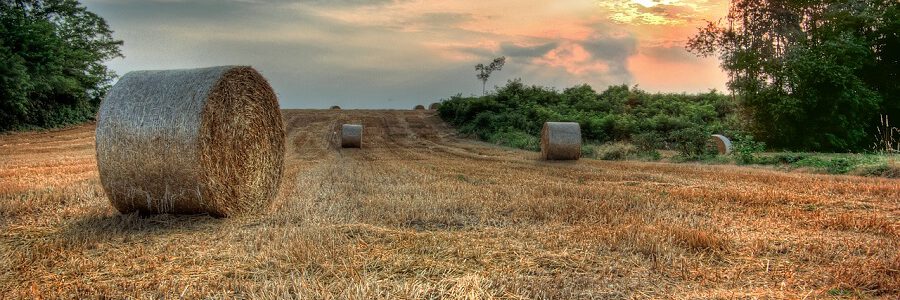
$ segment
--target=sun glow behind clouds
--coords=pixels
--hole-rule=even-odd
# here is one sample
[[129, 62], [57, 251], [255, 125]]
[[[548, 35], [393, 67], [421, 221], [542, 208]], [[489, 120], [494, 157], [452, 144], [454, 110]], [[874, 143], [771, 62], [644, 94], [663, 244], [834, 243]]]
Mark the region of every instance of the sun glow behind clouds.
[[645, 7], [652, 7], [658, 5], [659, 3], [653, 0], [632, 0], [633, 2], [641, 5]]
[[700, 20], [719, 18], [727, 1], [705, 0], [605, 0], [597, 2], [599, 6], [611, 12], [610, 18], [618, 23], [656, 25], [683, 25], [696, 23]]

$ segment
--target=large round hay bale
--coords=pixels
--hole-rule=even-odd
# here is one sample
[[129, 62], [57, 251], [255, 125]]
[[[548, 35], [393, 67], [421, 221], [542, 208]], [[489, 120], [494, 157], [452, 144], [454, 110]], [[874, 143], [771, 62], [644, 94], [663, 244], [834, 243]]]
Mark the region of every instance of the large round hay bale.
[[440, 108], [441, 104], [442, 103], [432, 103], [429, 107], [430, 110], [436, 110]]
[[355, 124], [343, 124], [341, 131], [341, 144], [343, 148], [361, 148], [362, 140], [363, 126]]
[[414, 110], [423, 110], [426, 108], [422, 105], [416, 105], [414, 108]]
[[334, 105], [335, 106], [331, 106], [330, 109], [333, 110], [340, 110], [341, 108], [340, 106]]
[[276, 95], [264, 77], [251, 67], [227, 66], [199, 69], [131, 72], [121, 78], [100, 104], [96, 134], [96, 152], [100, 178], [105, 191], [113, 206], [121, 212], [193, 214], [206, 213], [216, 216], [227, 216], [260, 211], [269, 206], [277, 193], [283, 171], [285, 131]]
[[718, 153], [723, 155], [732, 153], [732, 143], [729, 138], [723, 135], [717, 134], [713, 134], [710, 139], [712, 143], [716, 146]]
[[580, 124], [573, 122], [546, 122], [543, 127], [541, 135], [541, 157], [546, 160], [578, 160], [581, 156], [581, 148], [582, 142]]

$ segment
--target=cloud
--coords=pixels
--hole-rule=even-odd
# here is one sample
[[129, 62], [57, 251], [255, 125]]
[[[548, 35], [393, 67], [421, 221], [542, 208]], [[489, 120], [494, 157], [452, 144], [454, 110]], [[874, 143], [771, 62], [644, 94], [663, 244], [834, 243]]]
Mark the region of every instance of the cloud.
[[271, 1], [274, 2], [287, 2], [302, 3], [322, 6], [337, 7], [360, 6], [377, 6], [390, 4], [395, 3], [400, 1], [396, 0], [282, 0], [280, 1]]
[[416, 25], [432, 29], [448, 29], [455, 28], [464, 23], [474, 20], [474, 15], [470, 13], [433, 12], [428, 13], [424, 13], [413, 17], [402, 22], [402, 24]]
[[542, 57], [550, 51], [558, 47], [558, 42], [550, 42], [537, 45], [533, 46], [520, 46], [514, 43], [506, 42], [501, 44], [500, 52], [507, 56], [514, 57], [534, 58], [538, 57]]
[[719, 1], [693, 0], [695, 1], [673, 0], [615, 0], [611, 1], [600, 1], [600, 5], [608, 10], [612, 13], [610, 19], [620, 23], [633, 24], [656, 25], [677, 25], [691, 23], [696, 21], [707, 11], [720, 5]]
[[668, 45], [650, 46], [642, 47], [639, 51], [643, 54], [654, 57], [660, 60], [685, 63], [695, 63], [701, 61], [697, 56], [689, 52], [680, 43], [675, 45]]
[[[457, 94], [480, 94], [480, 84], [475, 77], [473, 66], [504, 54], [510, 58], [503, 70], [492, 75], [488, 85], [503, 84], [507, 79], [520, 78], [530, 83], [562, 88], [587, 82], [601, 90], [607, 84], [633, 83], [636, 71], [632, 62], [635, 56], [644, 55], [642, 67], [650, 66], [659, 59], [678, 58], [679, 53], [658, 42], [653, 33], [669, 32], [671, 28], [640, 31], [627, 25], [610, 21], [609, 16], [594, 4], [585, 5], [584, 1], [525, 2], [511, 0], [448, 2], [378, 0], [373, 1], [351, 0], [337, 1], [315, 0], [297, 1], [277, 0], [84, 0], [87, 7], [108, 20], [117, 38], [125, 40], [124, 57], [107, 64], [120, 75], [132, 70], [184, 68], [237, 64], [254, 66], [268, 78], [279, 95], [284, 107], [327, 107], [334, 104], [363, 108], [405, 108]], [[677, 88], [680, 79], [674, 78], [671, 85], [658, 85]], [[642, 76], [648, 80], [664, 80], [658, 77]], [[683, 59], [686, 64], [700, 63]]]

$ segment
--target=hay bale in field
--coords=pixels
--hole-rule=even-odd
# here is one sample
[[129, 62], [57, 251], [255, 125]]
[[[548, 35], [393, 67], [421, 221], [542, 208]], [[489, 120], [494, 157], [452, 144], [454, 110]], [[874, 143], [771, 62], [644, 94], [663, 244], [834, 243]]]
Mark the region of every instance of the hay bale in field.
[[363, 126], [355, 124], [343, 124], [341, 130], [341, 144], [343, 148], [361, 148], [362, 140]]
[[573, 122], [546, 122], [543, 127], [541, 135], [541, 158], [547, 160], [578, 160], [581, 156], [581, 148], [582, 142], [580, 124]]
[[277, 193], [283, 171], [285, 131], [276, 95], [264, 77], [251, 67], [225, 66], [201, 69], [129, 72], [119, 80], [100, 105], [96, 133], [96, 154], [101, 182], [113, 206], [121, 212], [166, 213], [186, 214], [207, 213], [218, 217], [260, 211], [269, 205]]
[[718, 153], [723, 155], [732, 153], [732, 144], [729, 138], [728, 138], [723, 135], [713, 134], [709, 140], [717, 147]]
[[422, 105], [416, 105], [414, 108], [414, 110], [423, 110], [426, 108]]
[[334, 105], [335, 106], [331, 106], [330, 109], [333, 110], [340, 110], [341, 108], [340, 106]]
[[430, 110], [436, 110], [440, 108], [441, 104], [442, 103], [432, 103], [429, 107]]

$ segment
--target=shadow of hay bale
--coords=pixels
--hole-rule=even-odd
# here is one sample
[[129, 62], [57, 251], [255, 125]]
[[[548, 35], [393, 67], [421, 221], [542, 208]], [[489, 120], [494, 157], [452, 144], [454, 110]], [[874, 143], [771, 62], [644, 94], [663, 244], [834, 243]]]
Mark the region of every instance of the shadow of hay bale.
[[97, 243], [139, 243], [147, 238], [165, 236], [180, 233], [195, 233], [206, 228], [219, 228], [226, 219], [218, 219], [208, 215], [173, 215], [167, 214], [141, 215], [137, 213], [129, 214], [93, 215], [79, 219], [67, 225], [62, 229], [51, 236], [52, 244], [60, 248], [72, 250], [93, 248]]
[[138, 233], [156, 235], [162, 235], [173, 232], [182, 231], [193, 231], [206, 227], [213, 227], [224, 222], [223, 218], [216, 218], [207, 214], [189, 215], [151, 214], [130, 213], [126, 214], [100, 215], [88, 216], [73, 222], [60, 232], [66, 236], [90, 235], [100, 239], [104, 237], [113, 238], [123, 235], [132, 235]]

